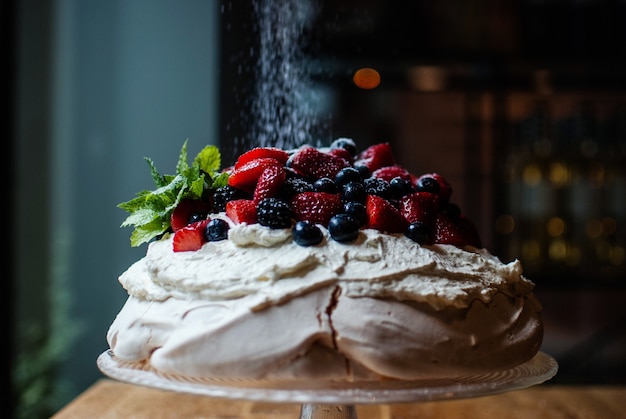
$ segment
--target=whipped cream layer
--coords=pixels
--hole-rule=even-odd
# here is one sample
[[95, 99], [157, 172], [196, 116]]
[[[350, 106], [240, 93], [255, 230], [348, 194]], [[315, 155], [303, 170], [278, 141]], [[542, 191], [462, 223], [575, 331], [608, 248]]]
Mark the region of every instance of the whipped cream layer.
[[531, 293], [535, 285], [522, 276], [522, 266], [518, 260], [505, 264], [486, 250], [473, 248], [461, 249], [451, 245], [422, 246], [401, 235], [387, 235], [374, 230], [362, 230], [355, 242], [341, 243], [328, 237], [328, 233], [324, 228], [325, 238], [319, 245], [307, 247], [300, 246], [293, 241], [289, 229], [274, 230], [258, 225], [231, 225], [228, 240], [205, 243], [200, 250], [191, 252], [172, 252], [172, 237], [150, 243], [146, 256], [132, 265], [118, 280], [131, 296], [147, 300], [162, 301], [171, 297], [183, 300], [225, 301], [245, 297], [250, 310], [259, 310], [269, 305], [279, 304], [317, 289], [333, 285], [340, 285], [344, 296], [356, 297], [393, 298], [399, 300], [423, 302], [438, 310], [448, 307], [463, 308], [478, 300], [487, 303], [499, 292], [512, 297]]
[[449, 245], [422, 246], [401, 235], [386, 235], [374, 230], [361, 230], [358, 240], [348, 243], [337, 242], [327, 237], [317, 246], [303, 247], [294, 243], [289, 229], [274, 230], [258, 225], [231, 225], [228, 240], [206, 243], [199, 251], [173, 252], [171, 236], [149, 244], [146, 256], [131, 266], [119, 279], [130, 296], [107, 332], [107, 340], [116, 357], [123, 360], [146, 362], [158, 371], [196, 377], [356, 380], [452, 377], [468, 373], [501, 370], [527, 361], [539, 350], [543, 335], [540, 305], [532, 293], [534, 284], [523, 277], [520, 261], [504, 263], [484, 249], [462, 249]]

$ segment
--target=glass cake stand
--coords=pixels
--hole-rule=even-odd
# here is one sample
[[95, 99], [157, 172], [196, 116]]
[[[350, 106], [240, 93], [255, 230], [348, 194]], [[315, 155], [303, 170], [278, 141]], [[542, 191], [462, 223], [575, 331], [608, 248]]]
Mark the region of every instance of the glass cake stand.
[[399, 380], [354, 382], [344, 383], [312, 380], [292, 381], [241, 379], [223, 379], [191, 378], [159, 373], [140, 362], [128, 362], [117, 359], [109, 349], [98, 356], [97, 365], [102, 373], [119, 381], [166, 390], [214, 397], [262, 402], [293, 403], [301, 403], [300, 419], [357, 419], [355, 404], [403, 403], [466, 398], [490, 395], [528, 387], [542, 383], [552, 378], [559, 369], [555, 360], [541, 351], [528, 362], [507, 370], [442, 379], [434, 379], [410, 381]]

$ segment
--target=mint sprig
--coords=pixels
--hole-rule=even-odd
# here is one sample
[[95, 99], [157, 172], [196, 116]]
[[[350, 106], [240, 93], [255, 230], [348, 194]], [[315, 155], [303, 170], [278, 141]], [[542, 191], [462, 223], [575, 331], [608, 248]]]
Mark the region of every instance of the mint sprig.
[[226, 185], [228, 181], [228, 173], [220, 172], [221, 156], [218, 147], [210, 145], [203, 148], [194, 159], [191, 165], [188, 164], [187, 147], [188, 140], [185, 140], [180, 153], [175, 175], [159, 174], [153, 161], [149, 158], [144, 158], [148, 164], [156, 189], [151, 191], [145, 190], [138, 193], [136, 197], [131, 200], [118, 204], [118, 207], [130, 213], [120, 227], [135, 226], [130, 238], [131, 246], [136, 247], [153, 239], [165, 233], [170, 227], [170, 220], [171, 214], [178, 204], [184, 199], [200, 199], [206, 190], [213, 190]]

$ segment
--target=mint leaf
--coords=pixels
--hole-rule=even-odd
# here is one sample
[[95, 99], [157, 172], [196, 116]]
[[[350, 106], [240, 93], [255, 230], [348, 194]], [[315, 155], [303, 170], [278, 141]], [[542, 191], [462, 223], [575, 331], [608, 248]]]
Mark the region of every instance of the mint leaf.
[[171, 214], [178, 204], [184, 199], [200, 199], [206, 190], [212, 190], [228, 184], [228, 173], [220, 172], [221, 156], [218, 148], [214, 146], [205, 146], [194, 159], [190, 166], [187, 160], [187, 140], [185, 140], [180, 152], [175, 175], [161, 174], [157, 171], [155, 164], [151, 159], [146, 158], [156, 189], [151, 191], [145, 190], [138, 193], [136, 197], [128, 201], [118, 204], [118, 208], [125, 210], [129, 213], [128, 217], [122, 222], [121, 227], [133, 226], [134, 230], [131, 234], [131, 246], [136, 247], [153, 239], [169, 231]]

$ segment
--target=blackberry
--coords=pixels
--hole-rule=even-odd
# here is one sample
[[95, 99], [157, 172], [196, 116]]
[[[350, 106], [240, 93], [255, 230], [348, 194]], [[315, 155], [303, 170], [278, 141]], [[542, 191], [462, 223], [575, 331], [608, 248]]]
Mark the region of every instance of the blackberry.
[[219, 241], [227, 239], [229, 227], [228, 223], [224, 220], [215, 218], [217, 219], [213, 219], [206, 225], [204, 234], [207, 241]]
[[258, 203], [256, 208], [258, 221], [261, 225], [274, 229], [287, 228], [291, 227], [293, 213], [291, 207], [283, 200], [276, 198], [265, 198]]
[[304, 192], [310, 192], [314, 191], [314, 187], [311, 183], [304, 179], [300, 177], [287, 177], [287, 178], [281, 187], [279, 193], [280, 197], [286, 200], [288, 200], [295, 195]]
[[372, 177], [369, 178], [364, 181], [365, 191], [368, 195], [375, 195], [383, 198], [388, 199], [392, 197], [392, 191], [389, 183], [383, 179]]
[[239, 189], [226, 185], [215, 190], [213, 197], [213, 212], [225, 212], [226, 207], [226, 203], [233, 200], [242, 199], [251, 199], [250, 194], [247, 193]]
[[302, 246], [312, 246], [320, 243], [323, 239], [323, 234], [320, 228], [315, 224], [309, 221], [298, 221], [294, 226], [292, 230], [293, 236], [293, 240], [298, 244]]

